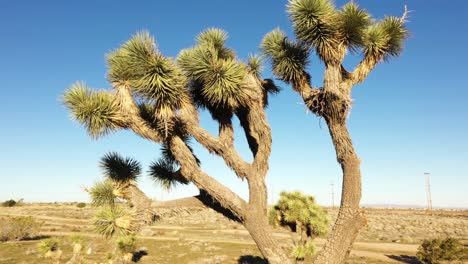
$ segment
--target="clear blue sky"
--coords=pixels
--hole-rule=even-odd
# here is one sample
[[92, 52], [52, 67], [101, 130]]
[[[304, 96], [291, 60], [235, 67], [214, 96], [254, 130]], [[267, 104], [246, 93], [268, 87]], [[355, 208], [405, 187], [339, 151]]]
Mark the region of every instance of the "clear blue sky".
[[[285, 9], [286, 1], [77, 1], [0, 1], [0, 99], [0, 200], [23, 198], [27, 201], [72, 201], [87, 200], [86, 194], [79, 189], [81, 184], [89, 185], [101, 178], [97, 160], [108, 151], [116, 151], [140, 160], [146, 169], [151, 160], [159, 157], [159, 147], [128, 132], [120, 132], [96, 141], [89, 138], [82, 127], [71, 121], [68, 113], [60, 102], [60, 96], [75, 80], [84, 80], [94, 88], [107, 88], [104, 54], [117, 47], [138, 30], [147, 29], [154, 35], [162, 52], [168, 56], [176, 56], [179, 50], [192, 45], [194, 37], [206, 27], [220, 27], [230, 33], [229, 43], [242, 59], [257, 51], [263, 35], [278, 26], [292, 35]], [[362, 160], [363, 188], [363, 204], [425, 204], [424, 172], [431, 172], [433, 200], [435, 206], [468, 207], [468, 99], [467, 62], [468, 24], [465, 19], [468, 2], [460, 0], [447, 3], [434, 0], [383, 1], [355, 0], [377, 17], [402, 14], [405, 3], [411, 11], [408, 26], [412, 34], [401, 57], [379, 65], [364, 83], [353, 90], [354, 104], [348, 124], [358, 153]], [[339, 193], [341, 174], [324, 121], [306, 112], [298, 96], [285, 84], [277, 82], [284, 90], [272, 99], [267, 113], [273, 132], [273, 149], [270, 172], [267, 177], [273, 201], [280, 190], [299, 190], [316, 196], [320, 204], [330, 204], [330, 181], [335, 182], [335, 192]], [[211, 156], [199, 146], [194, 145], [206, 171], [245, 196], [246, 184], [236, 179], [219, 158]], [[198, 193], [193, 186], [179, 188], [171, 193], [164, 192], [144, 177], [140, 183], [149, 196], [159, 199], [179, 197]], [[320, 85], [323, 66], [312, 56], [311, 71], [315, 85]], [[241, 154], [250, 157], [244, 138], [236, 138]], [[214, 124], [205, 113], [201, 121], [208, 130], [216, 132]], [[267, 64], [263, 77], [272, 77]], [[352, 58], [345, 63], [350, 67], [357, 59]], [[346, 1], [337, 1], [339, 7]]]

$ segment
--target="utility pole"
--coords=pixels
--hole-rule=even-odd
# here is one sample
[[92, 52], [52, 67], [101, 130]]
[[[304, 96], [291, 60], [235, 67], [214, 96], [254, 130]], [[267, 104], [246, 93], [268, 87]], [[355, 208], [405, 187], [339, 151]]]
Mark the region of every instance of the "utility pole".
[[330, 185], [331, 187], [331, 193], [332, 205], [332, 209], [336, 208], [335, 207], [334, 202], [334, 185], [333, 180]]
[[430, 177], [430, 173], [427, 173], [427, 172], [423, 174], [426, 176], [426, 192], [427, 204], [428, 208], [427, 208], [430, 212], [432, 209], [432, 199], [431, 194]]

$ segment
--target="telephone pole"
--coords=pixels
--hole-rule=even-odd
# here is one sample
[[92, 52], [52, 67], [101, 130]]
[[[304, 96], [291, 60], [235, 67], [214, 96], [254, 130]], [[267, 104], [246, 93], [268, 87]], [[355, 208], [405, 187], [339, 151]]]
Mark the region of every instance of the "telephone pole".
[[330, 185], [331, 187], [331, 193], [332, 205], [332, 209], [336, 208], [335, 207], [334, 202], [334, 185], [333, 180]]
[[426, 176], [426, 192], [427, 204], [428, 208], [427, 208], [430, 212], [432, 209], [432, 199], [431, 194], [430, 177], [430, 173], [427, 173], [427, 172], [423, 174]]

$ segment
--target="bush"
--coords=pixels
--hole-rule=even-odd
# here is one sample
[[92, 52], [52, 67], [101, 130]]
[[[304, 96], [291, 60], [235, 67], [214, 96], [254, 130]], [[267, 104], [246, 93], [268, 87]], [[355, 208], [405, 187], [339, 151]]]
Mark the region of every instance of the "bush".
[[292, 252], [292, 256], [297, 260], [305, 260], [303, 259], [307, 256], [313, 256], [315, 253], [315, 248], [312, 242], [310, 241], [304, 244], [298, 244], [293, 247]]
[[0, 219], [1, 224], [0, 227], [0, 242], [15, 240], [31, 239], [38, 236], [41, 227], [44, 223], [36, 221], [33, 217], [4, 217]]
[[119, 251], [124, 254], [129, 253], [133, 253], [136, 249], [136, 237], [133, 235], [128, 235], [126, 236], [122, 236], [116, 239], [116, 244]]
[[86, 203], [80, 202], [79, 204], [78, 202], [76, 206], [79, 208], [83, 208], [86, 207]]
[[447, 238], [445, 239], [438, 239], [424, 240], [418, 249], [417, 258], [423, 263], [432, 264], [441, 263], [441, 261], [452, 261], [459, 260], [468, 259], [467, 249], [457, 240], [453, 238]]
[[45, 254], [49, 252], [53, 252], [57, 251], [59, 247], [59, 243], [57, 239], [55, 238], [46, 238], [48, 239], [43, 239], [38, 245], [38, 251], [43, 254]]
[[15, 200], [11, 199], [9, 200], [7, 200], [2, 203], [2, 206], [5, 207], [12, 207], [16, 205], [18, 203]]

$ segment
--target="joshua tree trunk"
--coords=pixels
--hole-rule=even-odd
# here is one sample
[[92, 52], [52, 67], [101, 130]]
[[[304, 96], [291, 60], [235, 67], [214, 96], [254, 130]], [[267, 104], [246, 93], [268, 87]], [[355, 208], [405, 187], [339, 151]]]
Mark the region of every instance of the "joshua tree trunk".
[[150, 224], [154, 222], [156, 220], [157, 216], [155, 210], [153, 209], [154, 205], [153, 206], [153, 201], [149, 198], [134, 184], [130, 184], [129, 189], [129, 194], [131, 198], [129, 199], [135, 208], [136, 208], [141, 221], [142, 221], [146, 224]]
[[291, 259], [290, 259], [284, 254], [284, 250], [272, 236], [272, 231], [268, 223], [267, 217], [263, 213], [263, 212], [252, 209], [247, 214], [245, 220], [243, 224], [248, 231], [252, 238], [255, 242], [262, 255], [267, 259], [269, 263], [274, 264], [283, 264], [292, 263]]
[[328, 120], [327, 122], [332, 140], [335, 147], [337, 158], [342, 168], [343, 175], [342, 198], [338, 216], [326, 243], [323, 247], [316, 259], [315, 263], [343, 263], [350, 250], [353, 243], [359, 231], [366, 223], [366, 219], [359, 209], [359, 205], [361, 197], [361, 184], [360, 161], [354, 150], [350, 136], [344, 121]]

